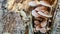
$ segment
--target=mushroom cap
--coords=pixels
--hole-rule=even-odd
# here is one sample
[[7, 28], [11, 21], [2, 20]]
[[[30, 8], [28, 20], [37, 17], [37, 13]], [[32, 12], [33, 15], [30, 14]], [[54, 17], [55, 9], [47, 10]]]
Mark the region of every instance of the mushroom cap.
[[41, 23], [41, 27], [45, 27], [47, 25], [47, 21], [45, 21]]
[[41, 16], [34, 10], [32, 10], [32, 16], [37, 17]]
[[46, 14], [40, 11], [38, 13], [43, 16], [46, 17], [50, 17], [48, 18], [52, 17], [52, 15]]
[[45, 28], [40, 28], [40, 32], [45, 33], [46, 33], [46, 28], [44, 27]]
[[40, 1], [39, 5], [40, 4], [48, 7], [52, 7], [53, 6], [48, 3], [49, 2], [44, 1]]
[[34, 23], [36, 25], [40, 25], [40, 22], [37, 20], [35, 20]]
[[41, 15], [45, 17], [51, 17], [53, 16], [49, 14], [48, 9], [45, 8], [47, 7], [39, 7], [35, 8], [35, 9], [39, 15]]
[[40, 29], [40, 27], [38, 26], [36, 26], [36, 30], [39, 31]]
[[30, 3], [29, 1], [29, 6], [35, 7], [36, 6], [40, 5], [40, 4], [48, 7], [52, 7], [52, 5], [49, 5], [51, 4], [45, 1], [35, 2], [36, 1], [31, 1]]

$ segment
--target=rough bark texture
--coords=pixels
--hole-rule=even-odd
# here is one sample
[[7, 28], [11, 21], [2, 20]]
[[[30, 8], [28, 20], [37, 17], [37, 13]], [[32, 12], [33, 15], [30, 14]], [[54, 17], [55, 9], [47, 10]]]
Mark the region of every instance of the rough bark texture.
[[60, 0], [58, 0], [58, 5], [59, 5], [57, 9], [56, 8], [55, 16], [53, 17], [55, 17], [54, 21], [53, 28], [51, 32], [51, 34], [60, 34]]

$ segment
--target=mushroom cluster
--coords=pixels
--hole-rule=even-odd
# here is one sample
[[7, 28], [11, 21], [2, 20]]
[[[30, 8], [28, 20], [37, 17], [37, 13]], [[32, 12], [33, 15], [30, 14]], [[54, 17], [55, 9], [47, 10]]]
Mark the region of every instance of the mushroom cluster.
[[50, 31], [50, 29], [47, 24], [48, 24], [50, 20], [51, 23], [51, 19], [49, 19], [53, 17], [52, 12], [53, 14], [53, 9], [56, 5], [57, 4], [57, 0], [43, 0], [39, 1], [33, 1], [29, 2], [29, 6], [34, 7], [36, 8], [33, 10], [32, 11], [32, 15], [34, 18], [34, 32], [41, 31], [39, 32], [46, 33], [49, 29]]

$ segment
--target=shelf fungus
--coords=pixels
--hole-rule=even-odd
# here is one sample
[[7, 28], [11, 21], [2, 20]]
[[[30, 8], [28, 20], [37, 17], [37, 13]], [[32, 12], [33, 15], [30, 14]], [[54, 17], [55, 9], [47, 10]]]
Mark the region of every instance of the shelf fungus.
[[[34, 30], [35, 32], [40, 31], [41, 33], [45, 33], [50, 30], [50, 28], [48, 24], [52, 22], [52, 20], [51, 22], [54, 12], [53, 10], [56, 8], [57, 0], [42, 0], [38, 2], [33, 1], [28, 4], [32, 7], [34, 7], [34, 9], [32, 11], [32, 15], [34, 18], [33, 17], [34, 23]], [[52, 15], [52, 13], [53, 13], [53, 14]], [[51, 18], [51, 19], [50, 20], [50, 18]]]
[[[52, 17], [52, 15], [49, 15], [48, 8], [46, 10], [46, 7], [42, 6], [44, 7], [40, 6], [42, 7], [37, 7], [36, 9], [32, 11], [32, 15], [37, 17], [40, 15], [46, 17]], [[33, 15], [33, 13], [34, 13], [34, 14]], [[37, 15], [38, 16], [36, 16], [36, 15]]]

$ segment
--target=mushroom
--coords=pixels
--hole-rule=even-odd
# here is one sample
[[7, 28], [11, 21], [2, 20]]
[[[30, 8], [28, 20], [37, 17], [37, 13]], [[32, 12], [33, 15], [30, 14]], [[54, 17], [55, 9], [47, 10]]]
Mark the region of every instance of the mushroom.
[[39, 17], [40, 15], [34, 10], [32, 10], [32, 15], [35, 17]]
[[38, 20], [34, 20], [34, 24], [37, 26], [41, 24], [40, 23]]
[[47, 24], [47, 20], [44, 21], [43, 22], [42, 20], [41, 27], [45, 27]]
[[46, 33], [47, 31], [48, 30], [44, 27], [45, 28], [41, 28], [38, 26], [36, 26], [35, 31], [40, 31], [42, 33]]
[[37, 19], [39, 18], [34, 18], [37, 20], [34, 20], [35, 25], [42, 27], [46, 27], [47, 23], [47, 18], [46, 18], [40, 17], [42, 18]]
[[45, 17], [51, 17], [53, 16], [49, 14], [48, 9], [45, 8], [47, 7], [39, 7], [35, 8], [35, 9], [39, 15], [41, 15]]
[[[41, 31], [39, 32], [45, 33], [49, 30], [51, 29], [47, 27], [48, 28], [45, 28], [47, 24], [47, 18], [42, 18], [44, 17], [39, 18], [38, 20], [38, 16], [36, 21], [36, 19], [35, 17], [34, 24], [36, 25], [34, 25], [36, 29], [36, 31]], [[39, 19], [43, 19], [42, 20], [41, 23]]]
[[39, 31], [40, 29], [40, 27], [38, 26], [36, 26], [36, 30]]
[[47, 31], [45, 27], [44, 28], [40, 28], [40, 32], [42, 33], [46, 33]]
[[39, 11], [38, 13], [43, 16], [48, 17], [52, 17], [52, 15], [44, 14], [43, 12]]
[[36, 32], [37, 32], [35, 27], [34, 29], [33, 27], [33, 31]]
[[50, 7], [52, 6], [48, 3], [44, 1], [40, 1], [40, 4], [46, 6]]
[[40, 3], [40, 4], [51, 8], [52, 7], [54, 7], [57, 3], [58, 0], [41, 0]]

